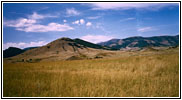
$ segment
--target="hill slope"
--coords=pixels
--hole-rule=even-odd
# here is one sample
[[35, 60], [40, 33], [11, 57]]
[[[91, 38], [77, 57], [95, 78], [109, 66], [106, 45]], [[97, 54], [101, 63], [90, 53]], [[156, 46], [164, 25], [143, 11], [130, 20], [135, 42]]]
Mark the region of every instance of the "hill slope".
[[107, 46], [115, 49], [120, 49], [128, 47], [137, 47], [141, 48], [150, 46], [159, 47], [174, 46], [178, 46], [179, 44], [179, 35], [175, 35], [177, 36], [163, 36], [147, 37], [131, 37], [124, 39], [113, 39], [105, 42], [99, 43], [98, 44], [103, 46]]
[[9, 48], [3, 51], [3, 58], [7, 58], [10, 57], [15, 56], [24, 52], [25, 51], [15, 47], [9, 47]]
[[[78, 39], [61, 38], [51, 42], [44, 46], [35, 48], [28, 50], [21, 54], [14, 57], [12, 58], [19, 59], [21, 61], [27, 60], [27, 59], [32, 61], [35, 60], [62, 60], [69, 59], [67, 60], [74, 59], [83, 59], [94, 58], [99, 52], [103, 52], [110, 48], [108, 48], [98, 45], [91, 43]], [[105, 50], [102, 50], [103, 49]]]

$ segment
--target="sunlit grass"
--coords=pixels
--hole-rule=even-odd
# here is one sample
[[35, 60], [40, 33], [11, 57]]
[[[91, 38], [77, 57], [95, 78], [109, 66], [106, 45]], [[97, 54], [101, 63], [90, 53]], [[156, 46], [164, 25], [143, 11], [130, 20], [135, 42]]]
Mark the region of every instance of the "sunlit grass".
[[32, 63], [4, 63], [3, 70], [3, 96], [8, 97], [33, 97], [95, 97], [179, 97], [179, 56], [178, 52], [169, 52], [167, 53], [155, 54], [131, 56], [102, 59], [83, 60], [65, 61], [46, 62]]

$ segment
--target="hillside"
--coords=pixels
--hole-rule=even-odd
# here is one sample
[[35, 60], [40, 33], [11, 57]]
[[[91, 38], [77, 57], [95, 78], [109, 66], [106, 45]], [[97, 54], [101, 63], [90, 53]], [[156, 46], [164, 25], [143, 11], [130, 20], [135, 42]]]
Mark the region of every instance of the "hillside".
[[174, 46], [178, 46], [179, 44], [179, 35], [175, 35], [177, 36], [162, 36], [146, 37], [131, 37], [123, 39], [113, 39], [105, 42], [99, 43], [98, 44], [103, 46], [107, 46], [115, 49], [120, 49], [128, 47], [134, 48], [135, 47], [141, 48], [146, 47], [163, 47]]
[[26, 51], [23, 53], [13, 57], [10, 59], [17, 59], [15, 60], [22, 62], [20, 61], [24, 61], [33, 62], [43, 60], [71, 60], [88, 59], [94, 58], [101, 52], [110, 52], [105, 50], [109, 49], [103, 46], [98, 45], [84, 41], [79, 39], [61, 38], [59, 39], [58, 39], [49, 43], [48, 44], [41, 47], [34, 48]]
[[46, 60], [70, 60], [85, 59], [100, 58], [100, 53], [103, 58], [103, 54], [104, 56], [113, 55], [109, 52], [113, 52], [111, 53], [115, 52], [110, 50], [121, 50], [119, 49], [126, 50], [131, 49], [135, 51], [137, 50], [141, 50], [141, 48], [150, 47], [163, 47], [178, 46], [179, 42], [179, 35], [176, 36], [166, 36], [146, 37], [131, 37], [124, 39], [113, 39], [106, 42], [98, 43], [100, 44], [95, 44], [79, 39], [72, 39], [63, 37], [49, 43], [48, 44], [41, 47], [32, 47], [26, 48], [22, 50], [17, 48], [14, 48], [12, 47], [4, 51], [4, 58], [11, 57], [13, 57], [10, 59], [15, 59], [19, 61], [30, 60], [31, 62], [35, 60], [35, 61]]
[[15, 56], [24, 52], [25, 50], [20, 49], [15, 47], [9, 47], [9, 48], [3, 51], [3, 58], [7, 58], [10, 57]]
[[3, 50], [3, 58], [6, 58], [15, 56], [20, 54], [28, 50], [34, 49], [35, 48], [39, 48], [37, 47], [29, 47], [22, 49], [15, 47], [10, 47], [7, 49]]

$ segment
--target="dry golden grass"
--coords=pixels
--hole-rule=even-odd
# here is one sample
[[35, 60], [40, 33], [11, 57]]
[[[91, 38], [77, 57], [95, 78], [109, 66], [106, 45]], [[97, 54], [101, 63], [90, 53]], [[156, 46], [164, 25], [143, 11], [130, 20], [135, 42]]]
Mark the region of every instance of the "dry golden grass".
[[174, 50], [167, 50], [160, 53], [154, 52], [142, 52], [138, 53], [134, 56], [125, 56], [101, 59], [84, 60], [64, 61], [47, 62], [31, 63], [4, 63], [3, 70], [3, 96], [6, 97], [179, 97], [179, 56], [178, 51]]

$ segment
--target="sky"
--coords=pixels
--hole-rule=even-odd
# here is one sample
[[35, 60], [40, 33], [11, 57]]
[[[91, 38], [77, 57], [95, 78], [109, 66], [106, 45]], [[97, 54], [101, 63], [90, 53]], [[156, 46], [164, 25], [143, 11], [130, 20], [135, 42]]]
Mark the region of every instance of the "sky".
[[97, 43], [107, 41], [114, 38], [121, 39], [134, 36], [141, 36], [146, 37], [166, 35], [175, 35], [179, 34], [179, 4], [177, 3], [131, 3], [120, 2], [110, 3], [104, 2], [106, 3], [3, 3], [3, 49], [7, 49], [9, 47], [17, 47], [22, 49], [28, 47], [32, 47], [45, 45], [50, 42], [59, 38], [63, 37], [67, 37], [72, 39], [79, 38], [93, 43]]

